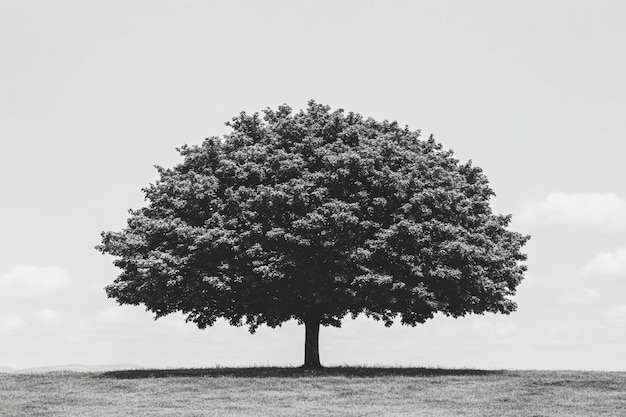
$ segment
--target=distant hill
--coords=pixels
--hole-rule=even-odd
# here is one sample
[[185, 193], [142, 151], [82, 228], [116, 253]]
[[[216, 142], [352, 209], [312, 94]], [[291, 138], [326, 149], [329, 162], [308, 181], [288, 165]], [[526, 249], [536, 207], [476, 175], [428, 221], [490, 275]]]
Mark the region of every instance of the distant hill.
[[0, 373], [11, 373], [15, 371], [15, 369], [13, 368], [2, 366], [0, 366]]

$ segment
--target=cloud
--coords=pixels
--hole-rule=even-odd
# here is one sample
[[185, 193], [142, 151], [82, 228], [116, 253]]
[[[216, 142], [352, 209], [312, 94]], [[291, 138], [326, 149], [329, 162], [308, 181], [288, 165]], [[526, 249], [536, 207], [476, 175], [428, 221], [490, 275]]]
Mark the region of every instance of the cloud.
[[116, 307], [112, 307], [99, 311], [95, 316], [84, 318], [80, 320], [80, 326], [85, 329], [90, 329], [106, 325], [116, 325], [124, 323], [128, 324], [130, 320], [126, 313], [126, 310], [121, 307], [117, 306]]
[[609, 319], [616, 321], [622, 321], [626, 320], [626, 305], [621, 305], [612, 308], [606, 311], [605, 314]]
[[613, 193], [573, 193], [553, 192], [541, 201], [530, 201], [525, 204], [519, 219], [526, 223], [548, 225], [570, 225], [594, 227], [601, 227], [605, 229], [626, 229], [626, 200]]
[[10, 315], [0, 319], [0, 330], [1, 332], [17, 330], [26, 326], [26, 322], [18, 316], [14, 315]]
[[570, 292], [557, 297], [556, 303], [564, 305], [585, 305], [594, 304], [602, 298], [601, 294], [597, 291], [589, 288], [585, 288], [580, 291], [576, 292]]
[[106, 323], [122, 323], [127, 320], [126, 316], [125, 311], [120, 308], [116, 306], [117, 307], [112, 307], [101, 311], [96, 315], [95, 320], [99, 322]]
[[55, 310], [51, 309], [41, 309], [36, 312], [35, 315], [39, 322], [44, 325], [49, 326], [58, 324], [61, 320], [59, 312]]
[[579, 274], [588, 276], [590, 275], [615, 276], [626, 276], [626, 248], [619, 248], [613, 252], [605, 252], [599, 254], [579, 269]]
[[478, 318], [472, 325], [473, 329], [480, 332], [489, 337], [494, 338], [500, 338], [512, 335], [516, 331], [516, 327], [514, 324], [498, 323], [494, 323], [483, 318]]
[[68, 287], [70, 282], [68, 273], [65, 269], [55, 266], [42, 267], [30, 266], [19, 266], [14, 268], [4, 275], [0, 276], [0, 297], [4, 296], [9, 297], [30, 299], [48, 295]]

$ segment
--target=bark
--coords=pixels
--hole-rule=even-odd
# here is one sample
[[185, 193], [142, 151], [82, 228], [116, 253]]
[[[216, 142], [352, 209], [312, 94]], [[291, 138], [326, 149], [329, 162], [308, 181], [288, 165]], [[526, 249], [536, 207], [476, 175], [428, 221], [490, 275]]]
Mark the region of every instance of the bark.
[[319, 340], [320, 318], [319, 316], [312, 316], [304, 320], [305, 328], [305, 351], [303, 368], [308, 369], [318, 369], [322, 368], [319, 357]]

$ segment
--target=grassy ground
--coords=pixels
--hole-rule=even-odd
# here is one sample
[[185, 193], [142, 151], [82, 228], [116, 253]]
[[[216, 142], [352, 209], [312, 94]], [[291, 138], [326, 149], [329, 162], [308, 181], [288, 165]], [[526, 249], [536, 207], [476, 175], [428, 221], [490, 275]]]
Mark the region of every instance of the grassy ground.
[[626, 373], [451, 370], [411, 368], [332, 368], [314, 372], [291, 368], [244, 368], [238, 369], [219, 368], [215, 369], [182, 370], [126, 371], [99, 373], [0, 374], [0, 415], [4, 417], [21, 416], [313, 416], [583, 416], [624, 416], [626, 412]]

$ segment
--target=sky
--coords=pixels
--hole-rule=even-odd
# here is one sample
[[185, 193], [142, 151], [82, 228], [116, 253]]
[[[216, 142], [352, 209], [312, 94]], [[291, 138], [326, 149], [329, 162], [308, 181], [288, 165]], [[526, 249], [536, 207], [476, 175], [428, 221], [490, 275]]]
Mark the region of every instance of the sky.
[[323, 365], [433, 366], [496, 369], [565, 369], [626, 371], [626, 186], [626, 106], [625, 3], [620, 1], [349, 1], [175, 1], [144, 0], [95, 2], [2, 0], [0, 10], [0, 367], [22, 368], [71, 364], [129, 364], [148, 367], [178, 367], [299, 365], [303, 362], [304, 328], [291, 321], [276, 329], [262, 328], [254, 335], [221, 321], [201, 331], [177, 313], [156, 321], [142, 306], [118, 306], [102, 289], [119, 274], [110, 257], [95, 250], [102, 231], [123, 229], [129, 210], [144, 206], [142, 189], [158, 178], [154, 165], [170, 167], [182, 161], [175, 148], [229, 132], [224, 123], [242, 111], [251, 113], [286, 103], [298, 111], [310, 100], [380, 120], [388, 119], [433, 136], [463, 162], [470, 159], [483, 169], [497, 195], [492, 201], [494, 212], [513, 215], [510, 229], [533, 236], [526, 247], [528, 272], [515, 297], [519, 310], [509, 315], [474, 315], [456, 319], [439, 315], [419, 327], [385, 326], [365, 318], [345, 319], [342, 328], [321, 328], [320, 353]]

